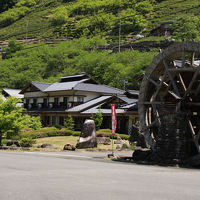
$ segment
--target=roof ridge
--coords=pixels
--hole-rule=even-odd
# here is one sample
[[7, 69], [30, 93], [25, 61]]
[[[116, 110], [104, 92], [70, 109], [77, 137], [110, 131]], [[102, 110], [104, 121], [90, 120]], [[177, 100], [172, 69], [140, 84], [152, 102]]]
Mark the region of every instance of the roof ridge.
[[121, 89], [110, 86], [106, 85], [103, 84], [103, 86], [114, 89], [125, 92], [125, 90], [121, 90]]
[[31, 83], [36, 83], [47, 84], [51, 84], [53, 83], [48, 83], [35, 81], [31, 81]]
[[22, 90], [20, 89], [8, 88], [1, 88], [4, 90], [8, 89], [11, 90]]

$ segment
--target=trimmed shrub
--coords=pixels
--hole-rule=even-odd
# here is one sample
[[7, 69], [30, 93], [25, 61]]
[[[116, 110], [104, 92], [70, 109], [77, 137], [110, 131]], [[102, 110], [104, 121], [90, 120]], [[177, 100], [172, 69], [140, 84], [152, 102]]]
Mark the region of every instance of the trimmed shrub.
[[32, 145], [32, 144], [36, 143], [34, 142], [36, 141], [31, 138], [22, 138], [19, 142], [20, 146], [23, 147], [31, 147]]
[[80, 136], [81, 134], [81, 132], [79, 131], [73, 131], [72, 135], [75, 136]]
[[[97, 137], [105, 137], [103, 136], [108, 137], [112, 138], [111, 131], [110, 129], [100, 129], [100, 130], [96, 132]], [[122, 140], [123, 139], [128, 140], [130, 136], [125, 134], [120, 134], [116, 133], [115, 136], [112, 137], [115, 139], [117, 139], [118, 136], [120, 136]]]

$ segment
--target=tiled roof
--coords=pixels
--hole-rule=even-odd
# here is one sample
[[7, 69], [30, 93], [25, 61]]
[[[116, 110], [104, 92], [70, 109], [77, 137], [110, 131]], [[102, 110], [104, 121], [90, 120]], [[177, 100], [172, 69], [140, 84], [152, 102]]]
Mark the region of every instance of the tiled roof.
[[43, 91], [51, 85], [53, 85], [51, 83], [47, 83], [35, 82], [31, 82], [32, 86], [33, 85], [40, 90]]
[[[95, 114], [99, 112], [98, 106], [94, 107], [90, 109], [86, 110], [80, 113], [83, 114]], [[101, 109], [102, 114], [111, 114], [111, 109]], [[116, 109], [116, 114], [120, 114], [125, 112], [124, 109]]]
[[128, 109], [133, 108], [137, 109], [138, 107], [137, 103], [131, 103], [133, 104], [129, 104], [121, 107], [123, 109]]
[[138, 97], [139, 93], [139, 90], [128, 90], [124, 93], [129, 93], [133, 95], [137, 95]]
[[76, 85], [80, 83], [89, 80], [87, 79], [83, 79], [78, 81], [64, 82], [59, 82], [51, 84], [49, 87], [44, 90], [44, 92], [60, 91], [68, 90], [72, 90]]
[[118, 96], [118, 98], [125, 102], [127, 103], [125, 104], [129, 104], [134, 103], [138, 101], [138, 99], [132, 99], [125, 96]]
[[81, 74], [70, 75], [61, 77], [60, 79], [74, 78], [79, 77], [83, 77], [88, 75], [85, 73], [79, 73]]
[[112, 97], [113, 96], [102, 96], [100, 97], [99, 97], [95, 99], [89, 101], [78, 106], [76, 106], [67, 110], [67, 112], [80, 112], [90, 108], [94, 106], [98, 105], [108, 99]]
[[24, 95], [18, 94], [22, 91], [18, 89], [2, 88], [4, 89], [2, 90], [10, 96], [12, 96], [16, 98], [24, 98]]
[[85, 83], [81, 83], [77, 84], [74, 88], [74, 90], [88, 91], [93, 92], [103, 93], [112, 94], [124, 94], [124, 91], [119, 89], [104, 85], [89, 84]]

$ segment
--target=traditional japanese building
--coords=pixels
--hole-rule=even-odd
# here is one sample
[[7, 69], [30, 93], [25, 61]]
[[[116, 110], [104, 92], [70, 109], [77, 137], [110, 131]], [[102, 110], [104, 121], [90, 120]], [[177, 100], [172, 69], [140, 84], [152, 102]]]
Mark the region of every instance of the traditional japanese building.
[[138, 91], [125, 91], [105, 85], [102, 85], [98, 83], [86, 74], [84, 73], [76, 74], [76, 75], [61, 77], [59, 82], [53, 83], [49, 83], [31, 82], [19, 93], [24, 95], [24, 108], [26, 108], [25, 113], [30, 115], [39, 116], [41, 117], [41, 120], [44, 126], [53, 126], [57, 124], [64, 125], [64, 120], [69, 114], [73, 117], [75, 121], [75, 129], [80, 130], [83, 123], [85, 119], [89, 118], [99, 112], [99, 107], [101, 111], [103, 116], [103, 123], [102, 128], [111, 128], [111, 104], [115, 104], [118, 121], [118, 132], [128, 133], [128, 131], [132, 125], [137, 119], [138, 116], [137, 111], [137, 105]]

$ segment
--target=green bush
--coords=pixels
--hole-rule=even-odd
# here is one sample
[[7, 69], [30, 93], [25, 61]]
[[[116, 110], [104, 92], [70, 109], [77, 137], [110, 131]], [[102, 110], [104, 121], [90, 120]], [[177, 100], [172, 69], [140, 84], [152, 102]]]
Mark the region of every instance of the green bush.
[[2, 139], [1, 144], [3, 145], [7, 145], [7, 139]]
[[21, 132], [19, 135], [21, 139], [24, 138], [28, 138], [37, 139], [38, 137], [38, 133], [36, 131], [29, 129], [25, 129], [22, 131]]
[[56, 123], [55, 128], [60, 129], [62, 129], [62, 125], [57, 124]]
[[113, 137], [115, 139], [117, 139], [118, 136], [120, 136], [122, 140], [123, 139], [128, 140], [130, 136], [129, 135], [116, 133], [115, 136], [112, 136], [111, 131], [110, 129], [100, 129], [100, 130], [96, 132], [97, 137], [103, 137], [103, 136], [112, 138]]
[[79, 131], [73, 131], [72, 135], [75, 136], [80, 136], [81, 134], [81, 132]]
[[19, 142], [20, 146], [23, 147], [31, 147], [32, 145], [32, 144], [36, 143], [34, 142], [36, 141], [31, 138], [22, 138]]
[[74, 131], [64, 128], [60, 129], [60, 130], [55, 127], [45, 127], [47, 128], [42, 128], [39, 130], [24, 129], [20, 134], [20, 135], [21, 140], [23, 138], [30, 138], [34, 139], [47, 137], [64, 136], [72, 136], [70, 135], [76, 136], [80, 136], [80, 132], [78, 131]]

